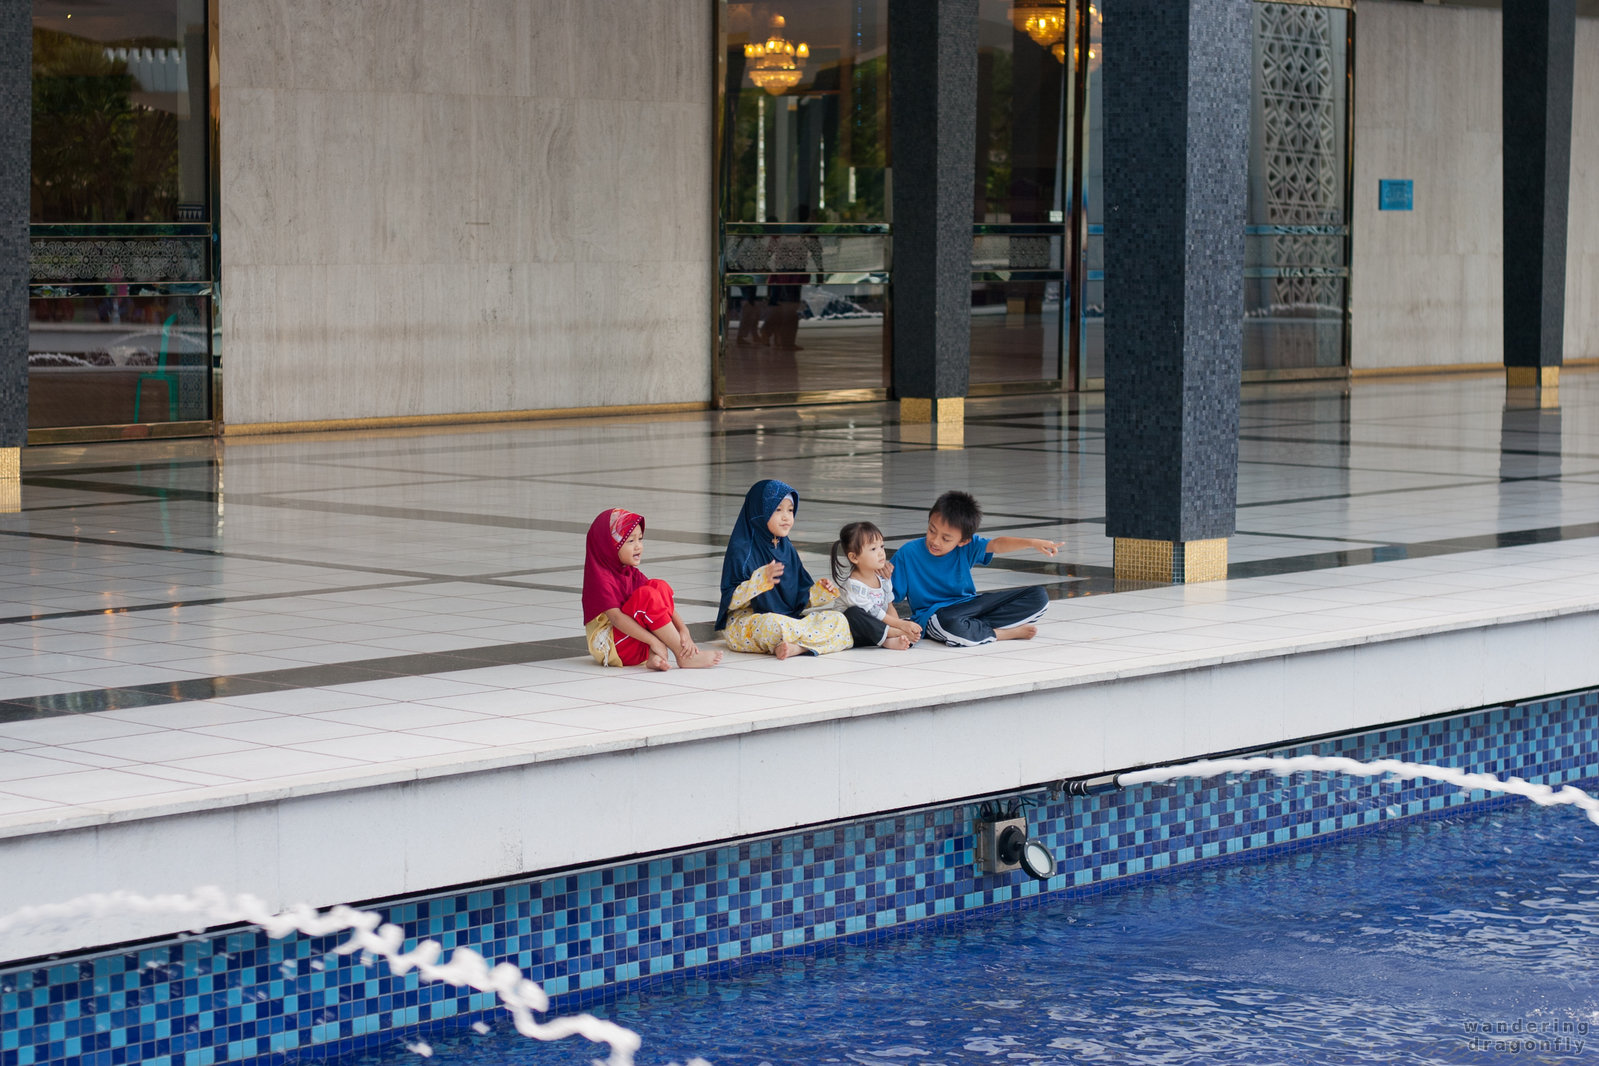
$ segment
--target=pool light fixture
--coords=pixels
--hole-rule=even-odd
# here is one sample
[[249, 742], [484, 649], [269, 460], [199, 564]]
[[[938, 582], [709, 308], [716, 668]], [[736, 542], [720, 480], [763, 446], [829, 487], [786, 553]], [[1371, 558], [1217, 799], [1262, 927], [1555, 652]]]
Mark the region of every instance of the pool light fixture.
[[976, 825], [976, 848], [978, 864], [985, 873], [1000, 873], [1021, 869], [1037, 880], [1046, 881], [1056, 873], [1056, 857], [1044, 843], [1028, 835], [1025, 819], [1016, 816], [995, 819], [979, 819]]

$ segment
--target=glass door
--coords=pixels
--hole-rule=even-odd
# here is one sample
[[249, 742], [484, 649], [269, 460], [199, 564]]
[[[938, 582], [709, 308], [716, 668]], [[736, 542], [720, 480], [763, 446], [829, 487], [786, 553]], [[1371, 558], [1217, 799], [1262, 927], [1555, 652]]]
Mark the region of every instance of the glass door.
[[[720, 0], [718, 7], [718, 256], [714, 291], [717, 328], [716, 399], [726, 405], [884, 399], [891, 385], [892, 227], [887, 0]], [[1071, 320], [1069, 196], [1073, 155], [1068, 135], [1076, 95], [1071, 74], [1075, 34], [1068, 0], [980, 0], [971, 290], [971, 393], [1060, 388], [1064, 379], [1065, 323]]]
[[[1342, 376], [1347, 373], [1351, 36], [1353, 15], [1346, 0], [1253, 4], [1253, 63], [1244, 280], [1243, 380]], [[1101, 13], [1099, 0], [1087, 10], [1088, 63], [1078, 76], [1084, 91], [1081, 180], [1076, 200], [1081, 224], [1079, 265], [1081, 293], [1076, 335], [1078, 388], [1104, 388], [1104, 243], [1101, 86], [1102, 18], [1115, 18], [1115, 0]]]
[[888, 311], [889, 223], [887, 0], [725, 0], [718, 5], [719, 76], [718, 143], [717, 401], [729, 405], [883, 399], [889, 387]]
[[1064, 330], [1070, 300], [1067, 201], [1073, 156], [1068, 137], [1073, 99], [1072, 56], [1075, 36], [1071, 5], [1065, 2], [1023, 3], [1010, 0], [980, 0], [976, 160], [974, 202], [970, 393], [977, 395], [1001, 391], [1059, 388], [1063, 382]]
[[214, 11], [205, 0], [137, 0], [89, 6], [57, 0], [33, 0], [32, 131], [29, 323], [29, 441], [210, 433], [214, 430], [212, 379], [215, 249], [211, 212], [211, 95], [209, 26]]
[[1288, 3], [1256, 3], [1254, 7], [1254, 53], [1245, 280], [1244, 370], [1246, 379], [1312, 377], [1342, 374], [1346, 363], [1348, 261], [1349, 67], [1350, 12], [1341, 8]]

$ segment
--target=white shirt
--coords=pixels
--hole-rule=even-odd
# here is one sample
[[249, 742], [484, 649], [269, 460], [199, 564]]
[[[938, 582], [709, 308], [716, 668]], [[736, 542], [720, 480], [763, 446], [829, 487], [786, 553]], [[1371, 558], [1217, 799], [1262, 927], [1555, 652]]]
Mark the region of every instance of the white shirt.
[[851, 576], [845, 581], [844, 590], [847, 598], [853, 605], [861, 608], [878, 620], [885, 620], [888, 605], [892, 603], [892, 595], [891, 586], [880, 582], [879, 587], [874, 588]]

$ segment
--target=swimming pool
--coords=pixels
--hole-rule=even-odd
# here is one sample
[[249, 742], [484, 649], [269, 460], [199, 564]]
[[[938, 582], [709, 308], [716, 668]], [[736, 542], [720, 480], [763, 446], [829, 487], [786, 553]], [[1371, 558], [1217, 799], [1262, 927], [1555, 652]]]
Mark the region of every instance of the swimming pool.
[[[641, 1065], [703, 1056], [716, 1066], [803, 1063], [1148, 1063], [1511, 1063], [1585, 1061], [1599, 1043], [1599, 829], [1568, 810], [1503, 807], [1431, 821], [1413, 822], [1327, 846], [1240, 865], [1213, 867], [877, 942], [751, 963], [718, 979], [685, 981], [590, 1007], [642, 1035]], [[492, 1031], [431, 1038], [432, 1063], [587, 1064], [596, 1049], [582, 1040], [536, 1045], [502, 1025]], [[422, 1060], [397, 1040], [392, 1049], [356, 1060], [366, 1066], [417, 1066]]]
[[[1047, 887], [1020, 874], [984, 874], [975, 859], [977, 804], [960, 801], [589, 867], [380, 901], [381, 919], [401, 926], [408, 945], [436, 939], [447, 953], [468, 946], [494, 964], [508, 963], [544, 987], [562, 1017], [613, 1001], [618, 993], [748, 966], [766, 956], [823, 951], [828, 944], [896, 942], [910, 930], [1036, 907], [1046, 895], [1060, 901], [1136, 891], [1137, 885], [1240, 860], [1322, 853], [1349, 834], [1475, 808], [1486, 796], [1438, 782], [1315, 774], [1255, 774], [1137, 785], [1088, 796], [1026, 793], [1028, 830], [1056, 853], [1060, 865]], [[295, 935], [276, 940], [259, 928], [226, 924], [207, 932], [0, 967], [0, 1066], [76, 1066], [138, 1061], [178, 1066], [231, 1062], [278, 1066], [375, 1051], [500, 1016], [493, 993], [430, 983], [354, 953], [338, 954], [339, 936]], [[1287, 746], [1268, 755], [1405, 760], [1559, 785], [1593, 780], [1599, 773], [1599, 690], [1587, 690]], [[1587, 827], [1571, 810], [1549, 811]]]

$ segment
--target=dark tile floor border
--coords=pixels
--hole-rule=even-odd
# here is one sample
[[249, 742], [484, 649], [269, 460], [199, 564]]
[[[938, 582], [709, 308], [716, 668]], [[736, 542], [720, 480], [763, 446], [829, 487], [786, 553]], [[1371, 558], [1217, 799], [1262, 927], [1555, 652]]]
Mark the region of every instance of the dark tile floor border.
[[[574, 637], [484, 646], [432, 653], [414, 653], [334, 664], [319, 664], [250, 673], [142, 685], [83, 690], [0, 701], [0, 722], [14, 721], [285, 690], [326, 687], [401, 677], [411, 677], [580, 656], [587, 652], [584, 637]], [[1229, 567], [1228, 579], [1242, 579], [1588, 538], [1599, 536], [1599, 522], [1404, 544], [1381, 544], [1283, 559], [1233, 563]], [[989, 569], [1046, 575], [1054, 579], [1040, 584], [1053, 601], [1162, 587], [1154, 583], [1117, 581], [1109, 568], [1023, 559], [996, 559]], [[716, 633], [708, 622], [690, 626], [697, 641], [711, 641]], [[566, 586], [536, 586], [576, 592]], [[465, 581], [472, 579], [455, 577], [446, 580]]]

